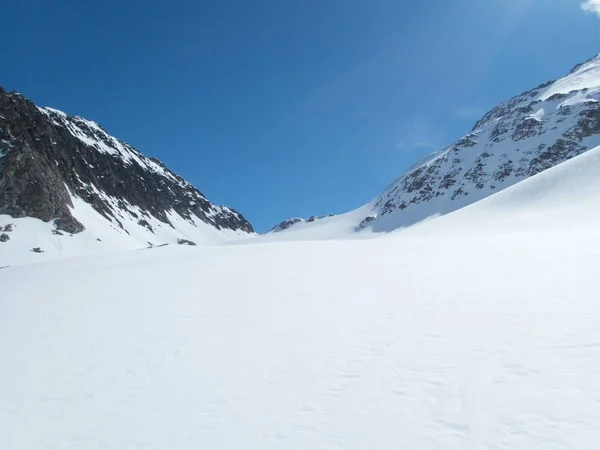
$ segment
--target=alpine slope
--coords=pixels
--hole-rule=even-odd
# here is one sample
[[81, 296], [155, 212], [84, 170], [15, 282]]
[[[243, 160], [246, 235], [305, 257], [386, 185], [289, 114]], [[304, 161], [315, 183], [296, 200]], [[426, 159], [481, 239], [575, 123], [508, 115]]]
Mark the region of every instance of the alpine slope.
[[170, 170], [159, 159], [147, 157], [130, 145], [112, 136], [97, 123], [50, 108], [39, 107], [17, 92], [7, 93], [0, 88], [0, 266], [31, 263], [172, 244], [205, 245], [254, 236], [254, 229], [241, 214], [231, 208], [213, 204], [194, 186]]
[[476, 123], [472, 131], [458, 141], [426, 158], [404, 173], [370, 203], [342, 217], [329, 217], [310, 222], [299, 219], [284, 222], [273, 229], [271, 233], [296, 234], [295, 238], [301, 239], [312, 234], [302, 230], [313, 229], [316, 235], [330, 238], [336, 236], [342, 228], [345, 234], [366, 234], [387, 232], [411, 226], [424, 220], [456, 211], [600, 145], [600, 56], [575, 67], [565, 78], [543, 84], [495, 107]]

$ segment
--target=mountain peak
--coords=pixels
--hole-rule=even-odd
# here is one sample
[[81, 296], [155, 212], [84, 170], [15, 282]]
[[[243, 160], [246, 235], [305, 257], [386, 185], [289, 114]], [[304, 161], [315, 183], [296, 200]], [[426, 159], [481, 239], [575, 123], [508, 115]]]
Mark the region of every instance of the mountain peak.
[[[450, 145], [418, 162], [399, 177], [379, 196], [370, 203], [346, 215], [348, 223], [341, 227], [341, 219], [330, 220], [335, 226], [348, 232], [360, 232], [367, 230], [382, 232], [410, 226], [426, 219], [452, 212], [499, 192], [508, 187], [581, 154], [600, 145], [600, 54], [578, 65], [567, 75], [555, 81], [549, 81], [500, 104], [484, 115], [467, 135]], [[321, 222], [319, 233], [325, 228]], [[303, 233], [309, 234], [303, 226]]]
[[192, 185], [171, 171], [156, 158], [148, 158], [130, 145], [112, 136], [95, 122], [48, 107], [38, 107], [21, 95], [8, 94], [2, 89], [0, 96], [0, 226], [7, 224], [16, 225], [9, 241], [0, 244], [4, 247], [15, 243], [24, 226], [19, 225], [19, 219], [38, 220], [47, 224], [42, 226], [47, 243], [54, 248], [65, 249], [63, 234], [76, 235], [81, 233], [94, 236], [93, 242], [112, 242], [114, 247], [132, 248], [176, 243], [182, 240], [208, 242], [228, 236], [232, 238], [253, 234], [253, 228], [243, 216], [233, 209], [211, 203]]

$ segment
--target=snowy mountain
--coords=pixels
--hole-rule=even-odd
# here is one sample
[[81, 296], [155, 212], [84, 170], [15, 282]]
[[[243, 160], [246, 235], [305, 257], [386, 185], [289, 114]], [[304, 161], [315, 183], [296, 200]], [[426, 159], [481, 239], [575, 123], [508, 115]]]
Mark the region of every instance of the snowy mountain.
[[22, 260], [40, 260], [62, 256], [74, 256], [93, 252], [154, 246], [172, 243], [206, 243], [253, 235], [253, 229], [246, 219], [231, 208], [212, 204], [199, 190], [164, 166], [159, 160], [146, 157], [131, 146], [111, 136], [96, 123], [49, 108], [38, 107], [18, 93], [8, 93], [0, 88], [0, 264], [10, 255], [11, 262]]
[[[379, 196], [370, 203], [344, 216], [323, 220], [345, 234], [367, 230], [374, 232], [388, 231], [409, 226], [428, 218], [446, 214], [476, 202], [558, 164], [577, 156], [600, 144], [600, 56], [574, 68], [566, 77], [539, 86], [495, 107], [476, 123], [471, 132], [461, 139], [415, 165], [396, 180]], [[289, 225], [289, 232], [302, 230], [307, 227], [303, 222]], [[323, 236], [332, 237], [333, 233], [324, 232], [325, 223], [312, 225], [323, 230]]]
[[269, 233], [273, 232], [274, 233], [286, 230], [294, 225], [298, 224], [307, 223], [313, 223], [324, 218], [333, 217], [333, 215], [329, 215], [325, 216], [321, 216], [319, 217], [315, 216], [311, 216], [309, 219], [299, 218], [300, 217], [288, 219], [283, 221], [271, 229]]

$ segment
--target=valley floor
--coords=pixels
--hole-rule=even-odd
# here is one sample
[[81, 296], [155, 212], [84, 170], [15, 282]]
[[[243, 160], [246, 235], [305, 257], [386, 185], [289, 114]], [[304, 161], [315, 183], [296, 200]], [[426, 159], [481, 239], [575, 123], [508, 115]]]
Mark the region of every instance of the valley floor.
[[13, 267], [1, 271], [0, 365], [0, 448], [13, 449], [310, 449], [595, 449], [600, 442], [600, 295], [600, 231], [560, 232], [437, 237], [395, 235], [379, 240], [271, 243], [198, 249], [162, 248], [33, 266]]
[[245, 245], [153, 248], [0, 270], [0, 448], [20, 450], [305, 449], [457, 449], [596, 450], [600, 444], [600, 237], [597, 172], [600, 157], [594, 152], [464, 210], [378, 239], [271, 242], [259, 239]]

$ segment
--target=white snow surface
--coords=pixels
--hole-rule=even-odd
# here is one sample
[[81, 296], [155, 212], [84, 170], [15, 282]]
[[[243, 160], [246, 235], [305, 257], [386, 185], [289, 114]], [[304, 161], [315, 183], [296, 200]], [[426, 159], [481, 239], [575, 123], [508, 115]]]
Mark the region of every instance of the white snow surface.
[[539, 97], [540, 100], [546, 100], [556, 94], [568, 94], [575, 91], [580, 91], [584, 89], [591, 91], [596, 91], [600, 90], [600, 54], [593, 59], [582, 64], [568, 75], [552, 84], [550, 88]]
[[[344, 216], [320, 220], [311, 241], [307, 227], [247, 241], [248, 245], [211, 246], [200, 248], [165, 247], [0, 269], [0, 448], [26, 450], [290, 449], [388, 449], [435, 450], [493, 449], [596, 450], [600, 444], [600, 277], [600, 148], [596, 148], [464, 209], [375, 239], [323, 239], [344, 227]], [[273, 236], [303, 234], [304, 242], [273, 242]]]
[[[7, 225], [12, 225], [12, 231], [7, 233], [10, 238], [7, 242], [0, 243], [0, 266], [17, 265], [58, 260], [62, 259], [166, 245], [177, 245], [179, 240], [189, 240], [200, 246], [214, 245], [234, 241], [247, 239], [253, 235], [242, 232], [216, 228], [193, 216], [191, 220], [186, 220], [173, 210], [167, 214], [170, 224], [164, 223], [150, 215], [144, 215], [139, 207], [127, 204], [128, 210], [145, 219], [152, 229], [138, 225], [138, 219], [117, 207], [116, 200], [98, 191], [98, 195], [106, 200], [117, 214], [123, 227], [99, 214], [92, 206], [75, 196], [70, 197], [74, 205], [71, 210], [74, 217], [87, 227], [83, 232], [72, 235], [63, 231], [56, 230], [53, 222], [46, 222], [33, 218], [16, 218], [6, 215], [0, 215], [0, 231]], [[33, 248], [40, 248], [42, 253], [33, 252]]]

